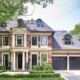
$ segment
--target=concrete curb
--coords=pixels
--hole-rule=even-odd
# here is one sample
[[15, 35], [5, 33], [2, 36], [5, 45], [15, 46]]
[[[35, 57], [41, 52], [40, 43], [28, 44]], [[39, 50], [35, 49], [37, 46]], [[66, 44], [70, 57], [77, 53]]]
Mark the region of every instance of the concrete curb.
[[61, 77], [65, 79], [66, 80], [70, 80], [65, 77], [61, 75]]

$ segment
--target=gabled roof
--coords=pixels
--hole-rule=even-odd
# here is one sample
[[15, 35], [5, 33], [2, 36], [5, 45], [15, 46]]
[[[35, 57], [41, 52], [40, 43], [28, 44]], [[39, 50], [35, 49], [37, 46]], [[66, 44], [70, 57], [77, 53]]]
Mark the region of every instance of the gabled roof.
[[[54, 30], [50, 27], [43, 21], [42, 22], [42, 26], [38, 27], [36, 21], [33, 23], [28, 23], [28, 21], [23, 20], [24, 22], [24, 27], [22, 28], [29, 28], [31, 32], [32, 31], [35, 31], [40, 32], [38, 31], [43, 32], [43, 31], [46, 32], [46, 31], [49, 32], [54, 32]], [[0, 27], [0, 31], [9, 31], [11, 27], [12, 28], [17, 28], [18, 26], [18, 22], [16, 21], [7, 21], [7, 27]]]
[[63, 39], [64, 35], [69, 34], [67, 31], [61, 30], [63, 31], [55, 31], [54, 35], [53, 36], [53, 40], [52, 38], [53, 44], [52, 45], [53, 49], [73, 49], [80, 50], [80, 41], [78, 41], [77, 37], [74, 35], [72, 35], [72, 44], [70, 45], [65, 45], [63, 41]]

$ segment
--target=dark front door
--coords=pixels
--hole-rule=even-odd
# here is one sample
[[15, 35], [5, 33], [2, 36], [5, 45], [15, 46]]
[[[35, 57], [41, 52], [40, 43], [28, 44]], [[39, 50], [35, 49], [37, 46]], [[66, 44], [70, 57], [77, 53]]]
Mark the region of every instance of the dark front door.
[[67, 57], [53, 57], [52, 60], [52, 66], [54, 70], [67, 70]]
[[33, 65], [37, 65], [37, 54], [32, 54], [32, 68], [33, 66]]
[[18, 54], [18, 68], [22, 68], [22, 54]]
[[8, 54], [3, 54], [3, 66], [9, 67], [8, 66]]
[[69, 60], [69, 69], [72, 70], [80, 70], [80, 57], [70, 57]]

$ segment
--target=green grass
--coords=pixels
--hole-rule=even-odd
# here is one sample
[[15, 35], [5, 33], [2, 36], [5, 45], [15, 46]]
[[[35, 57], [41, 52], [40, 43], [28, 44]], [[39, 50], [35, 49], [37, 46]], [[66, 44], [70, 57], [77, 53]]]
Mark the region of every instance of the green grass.
[[65, 80], [62, 78], [0, 78], [0, 80]]

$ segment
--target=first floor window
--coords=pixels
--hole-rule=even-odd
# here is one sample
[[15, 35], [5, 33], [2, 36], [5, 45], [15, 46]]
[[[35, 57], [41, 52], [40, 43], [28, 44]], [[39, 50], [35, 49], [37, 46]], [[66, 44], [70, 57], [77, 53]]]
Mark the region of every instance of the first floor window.
[[8, 66], [8, 54], [3, 54], [3, 66], [9, 67]]
[[32, 45], [35, 46], [37, 45], [37, 37], [32, 37]]
[[10, 37], [3, 37], [3, 46], [8, 46], [9, 38]]
[[47, 37], [45, 36], [41, 36], [41, 46], [47, 46]]
[[17, 36], [17, 45], [22, 45], [22, 36]]

